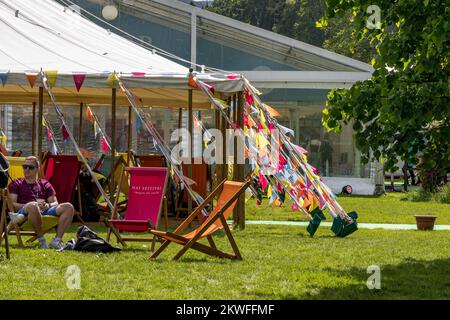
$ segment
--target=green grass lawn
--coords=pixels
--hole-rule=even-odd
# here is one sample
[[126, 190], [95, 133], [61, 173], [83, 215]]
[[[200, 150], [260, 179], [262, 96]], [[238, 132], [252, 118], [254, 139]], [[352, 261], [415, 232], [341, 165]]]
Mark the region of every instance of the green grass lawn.
[[[262, 226], [250, 225], [243, 231], [233, 231], [244, 261], [231, 261], [208, 257], [190, 250], [179, 262], [170, 261], [179, 246], [173, 245], [155, 261], [149, 261], [148, 247], [135, 243], [121, 252], [110, 254], [99, 254], [72, 252], [59, 252], [37, 249], [35, 245], [29, 245], [24, 249], [17, 248], [15, 238], [11, 237], [12, 245], [11, 260], [4, 260], [4, 248], [0, 250], [0, 299], [450, 299], [450, 250], [449, 246], [450, 232], [444, 231], [423, 232], [413, 231], [360, 230], [346, 238], [335, 238], [327, 228], [320, 228], [314, 238], [308, 237], [305, 227], [281, 226]], [[78, 265], [81, 270], [81, 290], [69, 290], [66, 285], [65, 271], [69, 265]], [[381, 269], [381, 290], [370, 290], [366, 287], [367, 269], [371, 265], [378, 265]], [[223, 234], [216, 238], [219, 246], [227, 246]], [[75, 236], [73, 228], [72, 233], [66, 235], [65, 240]], [[104, 237], [104, 229], [96, 229]]]
[[[450, 224], [450, 204], [443, 204], [432, 201], [428, 202], [414, 202], [403, 200], [405, 193], [388, 193], [387, 196], [339, 196], [338, 201], [347, 212], [354, 211], [358, 213], [359, 217], [358, 221], [366, 223], [384, 223], [415, 224], [415, 214], [432, 214], [437, 216], [436, 224]], [[261, 206], [256, 206], [254, 198], [247, 201], [246, 218], [250, 220], [278, 220], [305, 221], [303, 214], [299, 211], [292, 211], [290, 198], [282, 208], [276, 208], [268, 206], [268, 199], [263, 198], [263, 202]], [[326, 214], [328, 221], [332, 221], [331, 216]]]

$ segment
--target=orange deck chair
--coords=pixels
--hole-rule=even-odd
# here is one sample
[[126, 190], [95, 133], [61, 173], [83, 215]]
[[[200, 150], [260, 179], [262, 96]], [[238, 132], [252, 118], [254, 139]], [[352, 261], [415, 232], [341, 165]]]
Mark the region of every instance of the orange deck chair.
[[[227, 220], [231, 215], [239, 197], [247, 188], [250, 184], [249, 180], [245, 182], [226, 181], [224, 180], [183, 222], [174, 232], [151, 230], [153, 234], [165, 240], [160, 247], [150, 258], [156, 258], [169, 244], [173, 242], [182, 246], [181, 250], [175, 255], [174, 260], [178, 260], [187, 250], [191, 248], [209, 255], [225, 258], [242, 260], [242, 258], [236, 243], [227, 224]], [[216, 205], [209, 215], [200, 226], [188, 233], [181, 235], [180, 233], [186, 229], [190, 224], [214, 198], [220, 191], [220, 194]], [[220, 251], [216, 246], [211, 235], [223, 228], [235, 254], [231, 254]], [[201, 238], [207, 238], [209, 246], [198, 242]]]
[[[125, 246], [127, 241], [146, 242], [151, 241], [153, 242], [151, 250], [153, 251], [156, 239], [156, 237], [136, 238], [138, 237], [124, 237], [118, 231], [123, 231], [137, 233], [143, 233], [148, 232], [153, 228], [158, 228], [161, 212], [163, 199], [166, 188], [168, 176], [168, 168], [150, 168], [128, 167], [123, 169], [119, 184], [120, 186], [126, 175], [129, 180], [130, 186], [126, 210], [123, 221], [119, 219], [117, 201], [116, 197], [112, 219], [105, 219], [105, 223], [108, 228], [108, 232], [106, 240], [109, 241], [112, 232], [116, 237], [118, 242]], [[167, 219], [167, 211], [165, 215]]]

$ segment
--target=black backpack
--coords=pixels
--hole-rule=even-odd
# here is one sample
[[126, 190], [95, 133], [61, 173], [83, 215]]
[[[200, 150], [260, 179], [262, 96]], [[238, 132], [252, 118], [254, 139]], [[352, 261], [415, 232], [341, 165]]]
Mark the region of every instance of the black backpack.
[[80, 226], [77, 231], [77, 238], [76, 242], [74, 239], [68, 241], [64, 248], [61, 250], [71, 250], [89, 252], [97, 252], [106, 253], [118, 251], [122, 249], [114, 247], [103, 239], [99, 237], [95, 232], [91, 230], [86, 226]]

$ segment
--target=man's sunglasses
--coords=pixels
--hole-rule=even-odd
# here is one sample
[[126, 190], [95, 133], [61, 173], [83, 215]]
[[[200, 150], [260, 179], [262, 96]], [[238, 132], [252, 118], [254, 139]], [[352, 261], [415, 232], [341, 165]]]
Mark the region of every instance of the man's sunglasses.
[[25, 170], [26, 169], [33, 170], [37, 167], [33, 165], [24, 165], [26, 164], [22, 165], [23, 169]]

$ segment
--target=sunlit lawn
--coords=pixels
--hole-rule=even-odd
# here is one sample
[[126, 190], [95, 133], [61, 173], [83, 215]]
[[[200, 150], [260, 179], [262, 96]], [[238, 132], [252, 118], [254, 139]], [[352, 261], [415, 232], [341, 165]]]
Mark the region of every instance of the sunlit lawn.
[[[35, 245], [29, 245], [24, 249], [17, 248], [15, 239], [11, 237], [12, 247], [11, 260], [4, 260], [4, 250], [0, 248], [0, 299], [351, 299], [426, 299], [430, 298], [450, 299], [450, 250], [449, 246], [450, 232], [446, 231], [423, 232], [415, 231], [360, 230], [345, 239], [333, 237], [327, 228], [320, 228], [314, 238], [308, 238], [305, 227], [281, 226], [260, 226], [250, 225], [243, 231], [234, 230], [234, 234], [243, 256], [243, 261], [231, 261], [208, 257], [196, 252], [189, 252], [178, 262], [170, 261], [178, 248], [175, 244], [156, 261], [149, 261], [148, 247], [135, 243], [121, 252], [110, 254], [100, 254], [73, 252], [59, 252], [37, 249]], [[69, 290], [66, 285], [65, 271], [69, 265], [78, 265], [81, 270], [81, 290]], [[381, 290], [369, 290], [366, 285], [369, 265], [378, 265], [381, 269]], [[217, 242], [220, 247], [226, 245], [224, 236], [220, 235]], [[72, 233], [66, 235], [65, 241], [76, 235]], [[105, 229], [97, 229], [103, 237]]]
[[[15, 238], [11, 237], [11, 260], [4, 259], [4, 249], [0, 248], [0, 299], [351, 299], [450, 299], [450, 231], [407, 231], [367, 230], [361, 229], [344, 239], [334, 237], [329, 228], [320, 228], [313, 239], [308, 236], [305, 227], [289, 226], [267, 226], [247, 225], [246, 229], [233, 231], [244, 261], [229, 261], [205, 256], [190, 250], [178, 263], [171, 260], [179, 246], [173, 245], [155, 261], [149, 261], [149, 245], [134, 243], [120, 252], [112, 254], [96, 254], [65, 251], [60, 253], [50, 250], [39, 250], [34, 243], [23, 249], [17, 247]], [[450, 206], [433, 202], [412, 202], [400, 200], [405, 196], [399, 192], [380, 197], [340, 197], [339, 201], [347, 211], [358, 211], [360, 222], [385, 223], [415, 223], [414, 214], [434, 214], [438, 216], [437, 224], [450, 224]], [[283, 208], [267, 207], [267, 198], [258, 208], [253, 198], [247, 202], [247, 219], [272, 220], [303, 220], [302, 215], [291, 211], [289, 204]], [[382, 275], [381, 290], [369, 290], [366, 285], [367, 268], [372, 265], [380, 266]], [[81, 270], [81, 290], [69, 290], [66, 285], [66, 272], [69, 265], [77, 265]], [[226, 238], [221, 233], [218, 238], [218, 245], [227, 248]], [[64, 240], [75, 238], [75, 226]], [[101, 236], [105, 236], [105, 228], [98, 227]]]
[[[414, 202], [403, 200], [406, 194], [398, 192], [399, 193], [388, 193], [387, 196], [341, 196], [337, 199], [340, 204], [347, 212], [356, 211], [359, 216], [359, 222], [372, 223], [384, 223], [415, 224], [415, 219], [414, 215], [432, 214], [437, 216], [436, 224], [450, 224], [450, 204], [443, 204], [431, 201], [429, 202]], [[291, 210], [291, 201], [287, 200], [285, 205], [280, 208], [275, 208], [268, 205], [268, 199], [264, 198], [261, 206], [256, 206], [256, 201], [253, 199], [248, 200], [246, 207], [246, 217], [250, 220], [283, 220], [304, 221], [305, 219], [301, 212]], [[326, 215], [328, 221], [331, 221], [331, 215]]]

